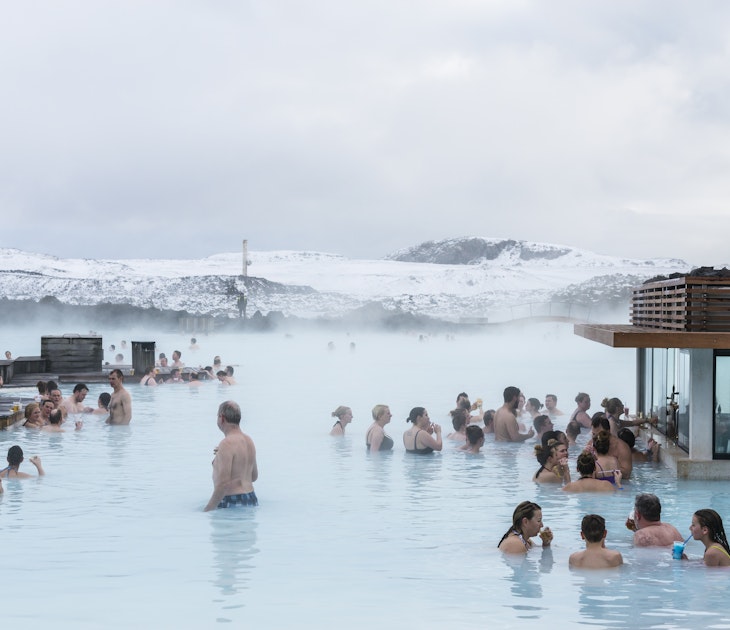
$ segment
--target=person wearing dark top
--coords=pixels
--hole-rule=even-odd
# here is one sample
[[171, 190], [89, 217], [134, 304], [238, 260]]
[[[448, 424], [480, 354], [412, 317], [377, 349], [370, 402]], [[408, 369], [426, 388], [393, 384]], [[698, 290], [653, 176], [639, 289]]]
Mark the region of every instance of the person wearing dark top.
[[436, 451], [442, 451], [442, 446], [441, 427], [437, 424], [431, 423], [428, 413], [423, 407], [414, 407], [410, 413], [406, 421], [412, 423], [412, 427], [405, 431], [403, 435], [403, 441], [407, 452], [417, 454], [430, 454]]
[[372, 412], [372, 416], [374, 421], [366, 433], [366, 445], [368, 452], [388, 451], [392, 450], [394, 443], [392, 439], [384, 433], [384, 426], [390, 422], [392, 415], [387, 405], [378, 404], [373, 407]]

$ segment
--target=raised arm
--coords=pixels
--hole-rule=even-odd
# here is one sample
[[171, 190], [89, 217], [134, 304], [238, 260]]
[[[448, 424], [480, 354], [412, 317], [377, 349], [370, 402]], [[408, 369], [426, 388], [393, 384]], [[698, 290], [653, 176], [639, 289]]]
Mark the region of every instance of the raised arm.
[[36, 468], [39, 476], [43, 476], [45, 474], [44, 470], [42, 466], [41, 459], [39, 456], [34, 456], [29, 459], [29, 460]]

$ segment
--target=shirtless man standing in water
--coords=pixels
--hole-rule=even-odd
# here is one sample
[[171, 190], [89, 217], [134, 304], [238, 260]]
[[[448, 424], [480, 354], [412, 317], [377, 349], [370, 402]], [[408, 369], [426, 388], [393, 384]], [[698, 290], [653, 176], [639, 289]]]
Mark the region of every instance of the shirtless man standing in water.
[[131, 397], [129, 393], [123, 386], [123, 375], [122, 371], [118, 369], [114, 369], [109, 373], [108, 380], [110, 385], [113, 389], [109, 405], [109, 417], [106, 422], [113, 425], [128, 425], [132, 417], [132, 410]]
[[219, 406], [217, 417], [217, 427], [226, 435], [215, 450], [215, 457], [212, 463], [214, 488], [212, 495], [203, 511], [240, 505], [258, 505], [252, 482], [257, 480], [258, 475], [255, 446], [251, 438], [240, 430], [241, 411], [238, 404], [232, 401], [226, 401]]

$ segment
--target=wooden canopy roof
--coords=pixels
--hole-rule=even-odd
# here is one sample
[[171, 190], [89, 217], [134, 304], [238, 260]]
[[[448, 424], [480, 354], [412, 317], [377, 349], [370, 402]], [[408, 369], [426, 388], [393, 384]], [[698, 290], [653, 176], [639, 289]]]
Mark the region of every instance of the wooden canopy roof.
[[592, 324], [574, 324], [574, 334], [616, 348], [671, 348], [704, 349], [730, 349], [730, 332], [694, 332], [667, 330], [630, 325]]

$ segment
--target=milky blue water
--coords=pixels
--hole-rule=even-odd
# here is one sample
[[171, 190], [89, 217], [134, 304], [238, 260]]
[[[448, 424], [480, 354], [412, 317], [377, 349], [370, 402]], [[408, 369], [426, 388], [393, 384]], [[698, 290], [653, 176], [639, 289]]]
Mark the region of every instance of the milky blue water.
[[[503, 387], [517, 384], [529, 397], [557, 393], [560, 408], [570, 414], [577, 391], [591, 393], [594, 411], [603, 396], [618, 396], [634, 405], [634, 352], [609, 349], [573, 336], [570, 326], [546, 324], [529, 329], [504, 329], [495, 334], [418, 340], [418, 334], [325, 334], [214, 335], [199, 338], [200, 352], [187, 351], [189, 336], [143, 331], [103, 331], [105, 347], [123, 339], [158, 342], [158, 352], [180, 348], [187, 364], [210, 363], [215, 353], [236, 366], [237, 386], [226, 388], [213, 382], [195, 390], [180, 385], [146, 389], [130, 384], [134, 416], [130, 427], [109, 427], [89, 416], [82, 431], [51, 435], [23, 430], [0, 432], [0, 453], [16, 442], [28, 456], [41, 455], [47, 474], [42, 480], [6, 481], [0, 504], [3, 554], [2, 617], [7, 626], [37, 624], [56, 628], [211, 627], [232, 623], [253, 628], [402, 628], [564, 627], [727, 628], [726, 595], [730, 573], [703, 567], [699, 542], [688, 545], [689, 562], [672, 561], [668, 550], [634, 550], [624, 523], [637, 491], [653, 491], [662, 498], [665, 519], [685, 532], [695, 509], [711, 506], [730, 519], [730, 494], [723, 482], [676, 482], [666, 469], [649, 465], [638, 467], [626, 490], [613, 496], [566, 495], [555, 488], [538, 487], [530, 480], [537, 467], [530, 445], [486, 443], [481, 456], [467, 456], [450, 448], [429, 458], [405, 455], [401, 438], [409, 408], [425, 405], [433, 420], [447, 424], [447, 414], [460, 390], [497, 407]], [[214, 424], [218, 404], [229, 397], [243, 406], [243, 428], [257, 444], [260, 478], [256, 485], [259, 508], [201, 512], [211, 493], [211, 453], [222, 437]], [[495, 548], [521, 500], [537, 500], [556, 538], [550, 551], [534, 550], [525, 558], [505, 558]], [[583, 514], [597, 512], [607, 517], [608, 545], [623, 552], [626, 566], [614, 572], [569, 572], [568, 555], [581, 548], [579, 529]], [[394, 418], [386, 430], [396, 441], [395, 451], [382, 457], [367, 457], [363, 440], [373, 404], [390, 404]], [[16, 354], [38, 354], [40, 335], [67, 332], [43, 330], [3, 338]], [[344, 439], [329, 438], [332, 410], [342, 403], [352, 407], [355, 418]], [[108, 386], [91, 385], [90, 401]]]

